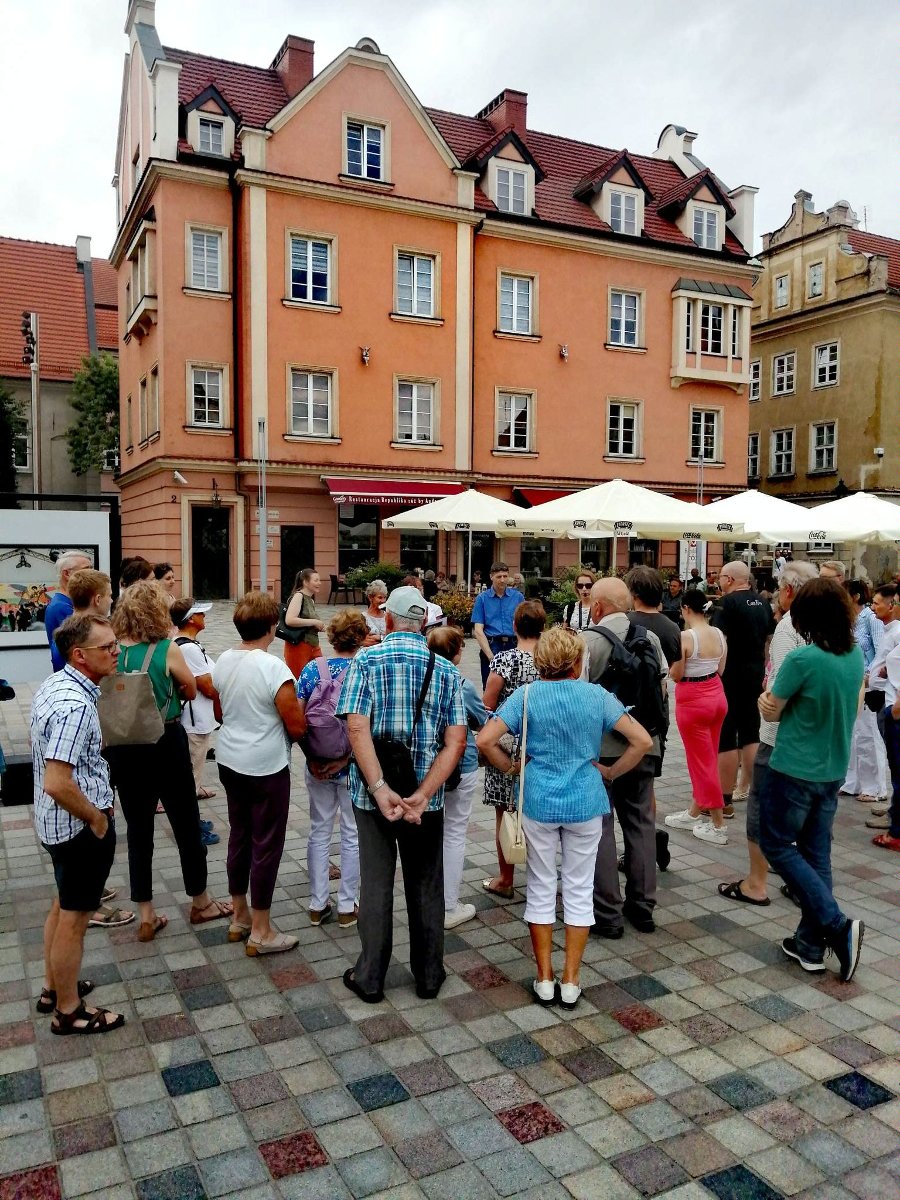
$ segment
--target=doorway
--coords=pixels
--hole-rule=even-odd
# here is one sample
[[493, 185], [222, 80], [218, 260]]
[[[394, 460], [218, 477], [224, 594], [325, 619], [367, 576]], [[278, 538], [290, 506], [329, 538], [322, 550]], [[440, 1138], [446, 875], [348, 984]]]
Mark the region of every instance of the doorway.
[[[471, 536], [472, 554], [471, 575], [473, 583], [478, 582], [483, 586], [490, 587], [490, 568], [494, 559], [494, 549], [495, 535], [491, 532], [473, 532]], [[460, 535], [462, 542], [462, 552], [461, 556], [462, 570], [458, 581], [464, 583], [468, 578], [469, 565], [468, 561], [469, 539], [469, 534], [465, 533]]]
[[281, 530], [281, 581], [282, 601], [286, 602], [290, 597], [296, 575], [305, 568], [315, 566], [315, 548], [314, 525], [282, 525]]
[[191, 510], [191, 536], [192, 540], [191, 573], [193, 595], [204, 600], [229, 599], [231, 592], [230, 565], [230, 539], [231, 513], [229, 507], [206, 507], [194, 506]]

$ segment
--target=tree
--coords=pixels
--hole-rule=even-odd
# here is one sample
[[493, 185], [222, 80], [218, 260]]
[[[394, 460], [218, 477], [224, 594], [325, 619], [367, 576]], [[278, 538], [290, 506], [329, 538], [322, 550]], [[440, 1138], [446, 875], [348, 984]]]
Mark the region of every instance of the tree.
[[81, 366], [74, 376], [72, 388], [72, 406], [76, 414], [76, 419], [66, 432], [71, 466], [76, 475], [84, 475], [91, 471], [104, 470], [106, 453], [117, 448], [119, 444], [119, 390], [117, 360], [107, 352], [83, 357]]
[[27, 422], [20, 403], [10, 389], [0, 382], [0, 508], [17, 508], [18, 504], [11, 494], [17, 491], [17, 476], [15, 468], [15, 439], [27, 433]]

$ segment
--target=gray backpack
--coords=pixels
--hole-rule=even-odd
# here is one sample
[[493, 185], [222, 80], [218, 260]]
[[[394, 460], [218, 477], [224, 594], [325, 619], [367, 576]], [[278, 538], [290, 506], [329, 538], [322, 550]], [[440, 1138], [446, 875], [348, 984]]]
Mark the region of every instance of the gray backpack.
[[[159, 741], [164, 731], [164, 720], [156, 700], [148, 670], [150, 661], [158, 643], [150, 643], [138, 670], [118, 672], [103, 679], [100, 684], [101, 693], [97, 706], [104, 747], [153, 744]], [[174, 685], [170, 677], [170, 696]]]

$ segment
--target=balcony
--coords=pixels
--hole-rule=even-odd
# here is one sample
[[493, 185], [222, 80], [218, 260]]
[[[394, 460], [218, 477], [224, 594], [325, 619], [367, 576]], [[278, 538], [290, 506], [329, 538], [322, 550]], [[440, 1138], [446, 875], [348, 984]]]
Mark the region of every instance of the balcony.
[[150, 330], [158, 321], [158, 297], [154, 294], [142, 296], [126, 321], [125, 337], [135, 337], [140, 341], [148, 334]]

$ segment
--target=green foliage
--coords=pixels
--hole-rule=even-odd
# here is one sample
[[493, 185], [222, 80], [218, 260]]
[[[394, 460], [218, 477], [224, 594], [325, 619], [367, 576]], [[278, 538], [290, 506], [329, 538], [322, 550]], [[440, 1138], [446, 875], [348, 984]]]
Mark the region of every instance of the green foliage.
[[389, 592], [399, 585], [400, 581], [407, 573], [398, 564], [387, 561], [379, 561], [369, 560], [346, 572], [345, 581], [348, 587], [364, 591], [371, 582], [377, 579], [383, 580], [387, 587]]
[[[0, 383], [0, 493], [14, 493], [17, 489], [17, 476], [14, 463], [15, 437], [27, 434], [27, 423], [22, 406], [8, 387]], [[11, 495], [0, 498], [0, 508], [17, 508], [18, 504]]]
[[77, 417], [66, 433], [71, 466], [76, 475], [82, 476], [90, 472], [103, 470], [107, 451], [115, 450], [119, 444], [119, 386], [117, 360], [107, 352], [83, 358], [81, 366], [75, 375], [72, 387], [72, 405]]

